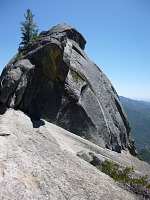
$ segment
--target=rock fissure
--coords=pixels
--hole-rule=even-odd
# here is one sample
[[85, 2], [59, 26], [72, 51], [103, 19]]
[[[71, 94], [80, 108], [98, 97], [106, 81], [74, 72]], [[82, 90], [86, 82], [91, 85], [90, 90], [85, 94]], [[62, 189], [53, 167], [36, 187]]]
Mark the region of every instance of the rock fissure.
[[87, 88], [88, 87], [87, 83], [86, 85], [82, 86], [81, 90], [80, 95], [81, 96]]
[[[122, 111], [122, 109], [117, 100], [115, 98], [115, 103], [118, 109], [122, 119], [123, 119], [123, 124], [124, 122], [125, 128], [126, 128], [130, 129], [129, 124], [129, 122], [127, 120], [125, 115]], [[129, 131], [128, 129], [127, 132]]]
[[82, 51], [79, 51], [73, 44], [72, 49], [76, 51], [74, 52], [77, 52], [80, 56], [81, 54], [81, 58], [82, 56], [85, 60], [86, 59], [81, 52]]
[[16, 93], [15, 93], [20, 83], [19, 81], [22, 79], [20, 78], [24, 75], [22, 75], [15, 85], [15, 86], [9, 95], [7, 100], [6, 105], [11, 108], [15, 108], [16, 99], [17, 97], [16, 98]]

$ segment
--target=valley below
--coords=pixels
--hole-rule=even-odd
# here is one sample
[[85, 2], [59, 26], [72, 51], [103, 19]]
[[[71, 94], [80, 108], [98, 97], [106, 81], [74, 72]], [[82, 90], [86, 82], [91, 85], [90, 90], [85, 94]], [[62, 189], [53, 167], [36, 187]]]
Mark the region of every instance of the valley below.
[[135, 140], [135, 144], [138, 152], [142, 159], [149, 163], [150, 163], [150, 102], [147, 102], [134, 100], [127, 98], [121, 96], [120, 99], [122, 104], [124, 108], [130, 123], [131, 127], [131, 131], [133, 136]]

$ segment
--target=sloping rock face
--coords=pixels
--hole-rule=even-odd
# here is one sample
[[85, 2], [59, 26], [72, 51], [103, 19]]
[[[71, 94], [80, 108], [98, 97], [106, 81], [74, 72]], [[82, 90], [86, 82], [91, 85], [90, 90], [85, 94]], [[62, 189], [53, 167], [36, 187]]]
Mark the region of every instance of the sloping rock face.
[[24, 52], [23, 53], [22, 59], [16, 57], [12, 59], [4, 69], [1, 76], [0, 95], [0, 113], [4, 113], [8, 107], [25, 111], [31, 118], [43, 118], [64, 128], [65, 129], [93, 142], [98, 145], [119, 152], [123, 149], [129, 149], [132, 154], [135, 154], [134, 142], [130, 133], [130, 127], [128, 121], [116, 92], [111, 83], [104, 74], [87, 56], [84, 51], [84, 49], [86, 42], [82, 35], [73, 28], [65, 24], [61, 24], [48, 31], [44, 31], [40, 35], [39, 41], [35, 43]]
[[[9, 109], [4, 115], [0, 116], [0, 199], [9, 200], [9, 199], [14, 200], [35, 200], [39, 199], [42, 200], [120, 200], [138, 200], [139, 197], [128, 191], [122, 188], [112, 179], [95, 168], [95, 167], [76, 156], [76, 152], [87, 149], [87, 150], [100, 152], [111, 157], [115, 160], [113, 156], [124, 163], [136, 165], [137, 169], [146, 171], [146, 174], [150, 174], [150, 167], [145, 163], [130, 155], [130, 154], [121, 158], [122, 153], [119, 154], [120, 158], [117, 155], [117, 153], [99, 147], [57, 126], [41, 120], [39, 121], [31, 121], [31, 119], [21, 111], [14, 111], [13, 109]], [[132, 162], [128, 159], [130, 158]]]

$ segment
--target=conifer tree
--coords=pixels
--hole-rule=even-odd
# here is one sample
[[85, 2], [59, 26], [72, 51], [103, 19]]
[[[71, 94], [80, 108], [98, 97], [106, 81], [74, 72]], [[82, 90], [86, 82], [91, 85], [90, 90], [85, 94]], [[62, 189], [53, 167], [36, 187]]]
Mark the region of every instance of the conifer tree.
[[23, 26], [21, 27], [22, 37], [22, 41], [19, 46], [18, 50], [19, 52], [26, 49], [31, 42], [37, 37], [38, 31], [37, 26], [33, 21], [34, 13], [33, 15], [30, 9], [28, 9], [26, 14], [24, 15], [26, 20], [19, 23]]

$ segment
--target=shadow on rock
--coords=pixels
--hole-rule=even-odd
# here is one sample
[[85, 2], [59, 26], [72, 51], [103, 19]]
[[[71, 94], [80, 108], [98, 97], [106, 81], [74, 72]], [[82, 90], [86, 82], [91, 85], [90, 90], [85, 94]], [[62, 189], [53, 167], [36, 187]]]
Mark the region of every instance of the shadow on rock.
[[33, 128], [39, 128], [40, 126], [44, 126], [45, 124], [46, 123], [42, 120], [37, 120], [31, 119], [33, 126]]

